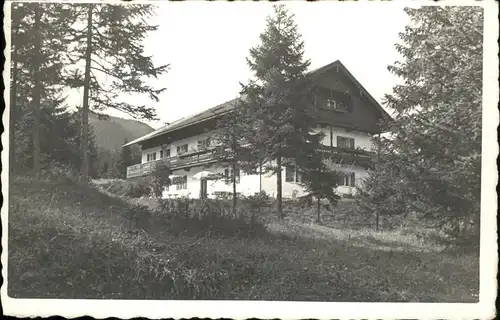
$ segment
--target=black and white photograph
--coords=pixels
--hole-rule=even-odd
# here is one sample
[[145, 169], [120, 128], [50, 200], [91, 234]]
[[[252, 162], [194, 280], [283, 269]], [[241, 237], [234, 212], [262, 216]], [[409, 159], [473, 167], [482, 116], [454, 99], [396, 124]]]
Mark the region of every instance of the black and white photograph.
[[2, 307], [6, 315], [27, 317], [60, 315], [65, 317], [230, 318], [330, 319], [335, 318], [404, 318], [489, 319], [495, 316], [497, 248], [498, 65], [498, 3], [491, 1], [272, 1], [93, 1], [7, 1], [4, 6], [5, 63], [3, 77], [5, 83], [2, 143]]

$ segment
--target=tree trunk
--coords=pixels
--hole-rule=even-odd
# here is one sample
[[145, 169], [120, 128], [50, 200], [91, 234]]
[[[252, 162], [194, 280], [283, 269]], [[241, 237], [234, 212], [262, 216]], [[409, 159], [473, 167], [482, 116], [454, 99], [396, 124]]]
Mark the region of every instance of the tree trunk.
[[38, 177], [40, 174], [41, 167], [40, 162], [40, 157], [41, 151], [40, 142], [41, 102], [41, 85], [40, 68], [42, 63], [40, 54], [42, 45], [41, 30], [41, 14], [40, 5], [38, 4], [35, 11], [35, 15], [34, 30], [35, 34], [34, 45], [35, 56], [34, 63], [34, 84], [32, 94], [33, 116], [33, 168], [34, 174]]
[[320, 199], [318, 196], [317, 203], [317, 221], [320, 222], [321, 222], [320, 215]]
[[[262, 160], [260, 160], [259, 167], [259, 198], [262, 194]], [[259, 200], [258, 211], [260, 217], [261, 211], [261, 207], [260, 202]]]
[[18, 120], [17, 117], [17, 108], [16, 104], [17, 94], [17, 62], [16, 50], [14, 49], [11, 60], [13, 64], [12, 67], [12, 76], [10, 96], [10, 107], [9, 136], [9, 169], [10, 173], [15, 172], [16, 156], [16, 125]]
[[376, 231], [379, 231], [379, 212], [380, 211], [376, 210]]
[[236, 182], [236, 164], [233, 160], [232, 167], [232, 172], [233, 170], [232, 178], [233, 190], [232, 209], [232, 213], [235, 218], [236, 216], [237, 197]]
[[89, 111], [89, 93], [91, 81], [90, 76], [91, 61], [92, 45], [92, 18], [93, 4], [88, 4], [87, 34], [87, 44], [85, 56], [85, 63], [84, 86], [83, 96], [82, 113], [82, 136], [81, 140], [82, 156], [82, 166], [81, 170], [82, 178], [86, 183], [89, 178], [89, 156], [88, 152], [89, 146], [89, 127], [88, 123]]
[[281, 157], [278, 157], [277, 160], [277, 210], [279, 215], [281, 219], [284, 219], [284, 216], [282, 208], [282, 161]]

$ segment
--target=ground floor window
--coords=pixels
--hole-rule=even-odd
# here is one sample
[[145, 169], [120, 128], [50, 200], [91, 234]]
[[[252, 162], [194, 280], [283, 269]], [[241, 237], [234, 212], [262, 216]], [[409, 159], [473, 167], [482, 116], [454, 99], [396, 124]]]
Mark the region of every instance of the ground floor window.
[[[226, 185], [228, 185], [232, 183], [233, 171], [232, 169], [225, 169], [224, 172], [224, 180]], [[240, 181], [240, 169], [238, 168], [236, 168], [234, 172], [235, 179], [236, 181], [234, 182], [239, 183]]]
[[176, 190], [187, 189], [187, 176], [183, 176], [183, 177], [178, 178], [174, 181], [176, 185]]
[[288, 182], [300, 182], [300, 173], [294, 165], [287, 165], [285, 168], [285, 181]]
[[355, 185], [355, 173], [353, 172], [350, 172], [346, 173], [341, 181], [340, 185], [343, 186], [349, 186], [354, 187]]

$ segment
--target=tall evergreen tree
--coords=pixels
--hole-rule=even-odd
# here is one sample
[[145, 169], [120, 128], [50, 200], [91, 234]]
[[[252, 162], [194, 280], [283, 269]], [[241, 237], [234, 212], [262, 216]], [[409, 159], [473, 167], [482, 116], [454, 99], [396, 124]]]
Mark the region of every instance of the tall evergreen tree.
[[213, 141], [208, 145], [216, 160], [224, 167], [229, 167], [228, 172], [231, 176], [224, 179], [230, 178], [232, 185], [232, 213], [236, 216], [237, 198], [237, 185], [239, 177], [237, 174], [240, 170], [246, 173], [255, 173], [255, 168], [254, 155], [249, 146], [246, 137], [248, 131], [246, 127], [248, 124], [245, 120], [245, 111], [241, 106], [241, 99], [235, 99], [234, 104], [234, 109], [230, 112], [222, 116], [218, 122]]
[[381, 141], [381, 154], [391, 161], [391, 165], [401, 178], [394, 182], [401, 185], [407, 205], [414, 211], [441, 224], [452, 223], [455, 227], [455, 235], [460, 235], [463, 224], [478, 227], [480, 207], [481, 161], [481, 133], [483, 9], [479, 7], [423, 7], [418, 9], [405, 8], [411, 22], [400, 36], [402, 42], [395, 46], [404, 59], [389, 67], [392, 73], [404, 79], [404, 84], [394, 87], [394, 94], [386, 96], [387, 106], [395, 110], [395, 122], [392, 137]]
[[16, 135], [16, 128], [25, 115], [29, 115], [32, 120], [30, 130], [32, 137], [32, 168], [35, 173], [40, 173], [41, 165], [41, 129], [43, 112], [42, 108], [47, 109], [52, 103], [57, 106], [61, 88], [62, 62], [60, 52], [65, 49], [64, 44], [60, 39], [67, 33], [67, 9], [57, 4], [49, 3], [45, 4], [37, 3], [13, 3], [12, 8], [12, 32], [11, 61], [12, 65], [11, 98], [10, 112], [11, 116], [10, 140], [11, 144], [11, 163], [14, 168], [17, 142]]
[[64, 84], [62, 77], [62, 63], [61, 52], [65, 50], [65, 44], [61, 39], [68, 31], [67, 25], [70, 24], [67, 6], [53, 3], [12, 3], [12, 11], [11, 58], [12, 68], [10, 110], [11, 117], [10, 138], [10, 163], [13, 170], [22, 168], [23, 172], [30, 167], [38, 174], [42, 168], [49, 163], [51, 157], [46, 154], [52, 149], [48, 144], [61, 139], [66, 139], [64, 135], [51, 135], [47, 129], [53, 123], [57, 123], [60, 117], [70, 117], [62, 102], [61, 90]]
[[308, 196], [316, 199], [317, 221], [321, 223], [321, 200], [328, 200], [328, 207], [330, 208], [336, 205], [341, 197], [337, 194], [336, 190], [343, 175], [337, 171], [333, 170], [333, 163], [328, 158], [328, 154], [312, 153], [303, 157], [307, 163], [303, 163], [302, 169], [296, 169], [301, 170], [296, 173], [300, 176], [299, 184], [301, 184], [308, 193]]
[[274, 15], [267, 18], [267, 25], [265, 30], [260, 36], [261, 43], [250, 50], [250, 57], [246, 60], [255, 77], [242, 87], [243, 105], [246, 111], [245, 119], [251, 124], [251, 131], [246, 134], [247, 139], [253, 150], [258, 150], [264, 157], [265, 171], [276, 175], [277, 189], [277, 209], [279, 216], [283, 219], [282, 202], [282, 168], [289, 164], [301, 166], [308, 161], [300, 160], [301, 156], [315, 151], [318, 144], [318, 137], [311, 133], [315, 124], [312, 111], [310, 83], [304, 74], [311, 63], [304, 59], [304, 45], [292, 16], [283, 5], [274, 5]]
[[134, 105], [126, 101], [126, 94], [144, 94], [154, 101], [158, 101], [158, 96], [165, 88], [155, 88], [145, 83], [146, 78], [155, 78], [168, 70], [166, 65], [154, 66], [151, 56], [145, 56], [143, 42], [148, 32], [157, 30], [157, 26], [150, 25], [147, 20], [154, 12], [154, 5], [120, 5], [98, 4], [86, 4], [84, 5], [72, 5], [77, 23], [72, 26], [72, 35], [67, 39], [73, 42], [72, 47], [67, 53], [66, 59], [73, 64], [72, 72], [71, 86], [77, 88], [83, 87], [82, 120], [82, 131], [84, 144], [82, 146], [82, 176], [85, 181], [88, 177], [88, 152], [86, 144], [88, 132], [88, 114], [90, 109], [99, 110], [110, 108], [126, 113], [135, 117], [152, 120], [156, 117], [154, 107], [143, 105]]

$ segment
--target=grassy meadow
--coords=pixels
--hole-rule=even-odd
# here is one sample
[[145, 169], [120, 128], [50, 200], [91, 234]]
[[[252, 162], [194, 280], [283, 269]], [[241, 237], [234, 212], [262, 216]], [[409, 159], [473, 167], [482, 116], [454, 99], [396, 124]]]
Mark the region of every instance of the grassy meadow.
[[10, 182], [8, 269], [8, 296], [19, 298], [190, 299], [219, 299], [367, 302], [477, 302], [479, 287], [479, 253], [453, 253], [437, 241], [439, 235], [430, 231], [399, 228], [377, 232], [362, 219], [356, 219], [348, 201], [343, 201], [335, 213], [325, 211], [320, 224], [314, 222], [314, 213], [306, 209], [290, 212], [284, 221], [277, 220], [268, 208], [255, 221], [242, 217], [213, 216], [210, 209], [199, 215], [178, 213], [181, 207], [166, 209], [151, 199], [134, 199], [110, 193], [110, 186], [86, 186], [67, 178], [36, 179], [18, 176]]

